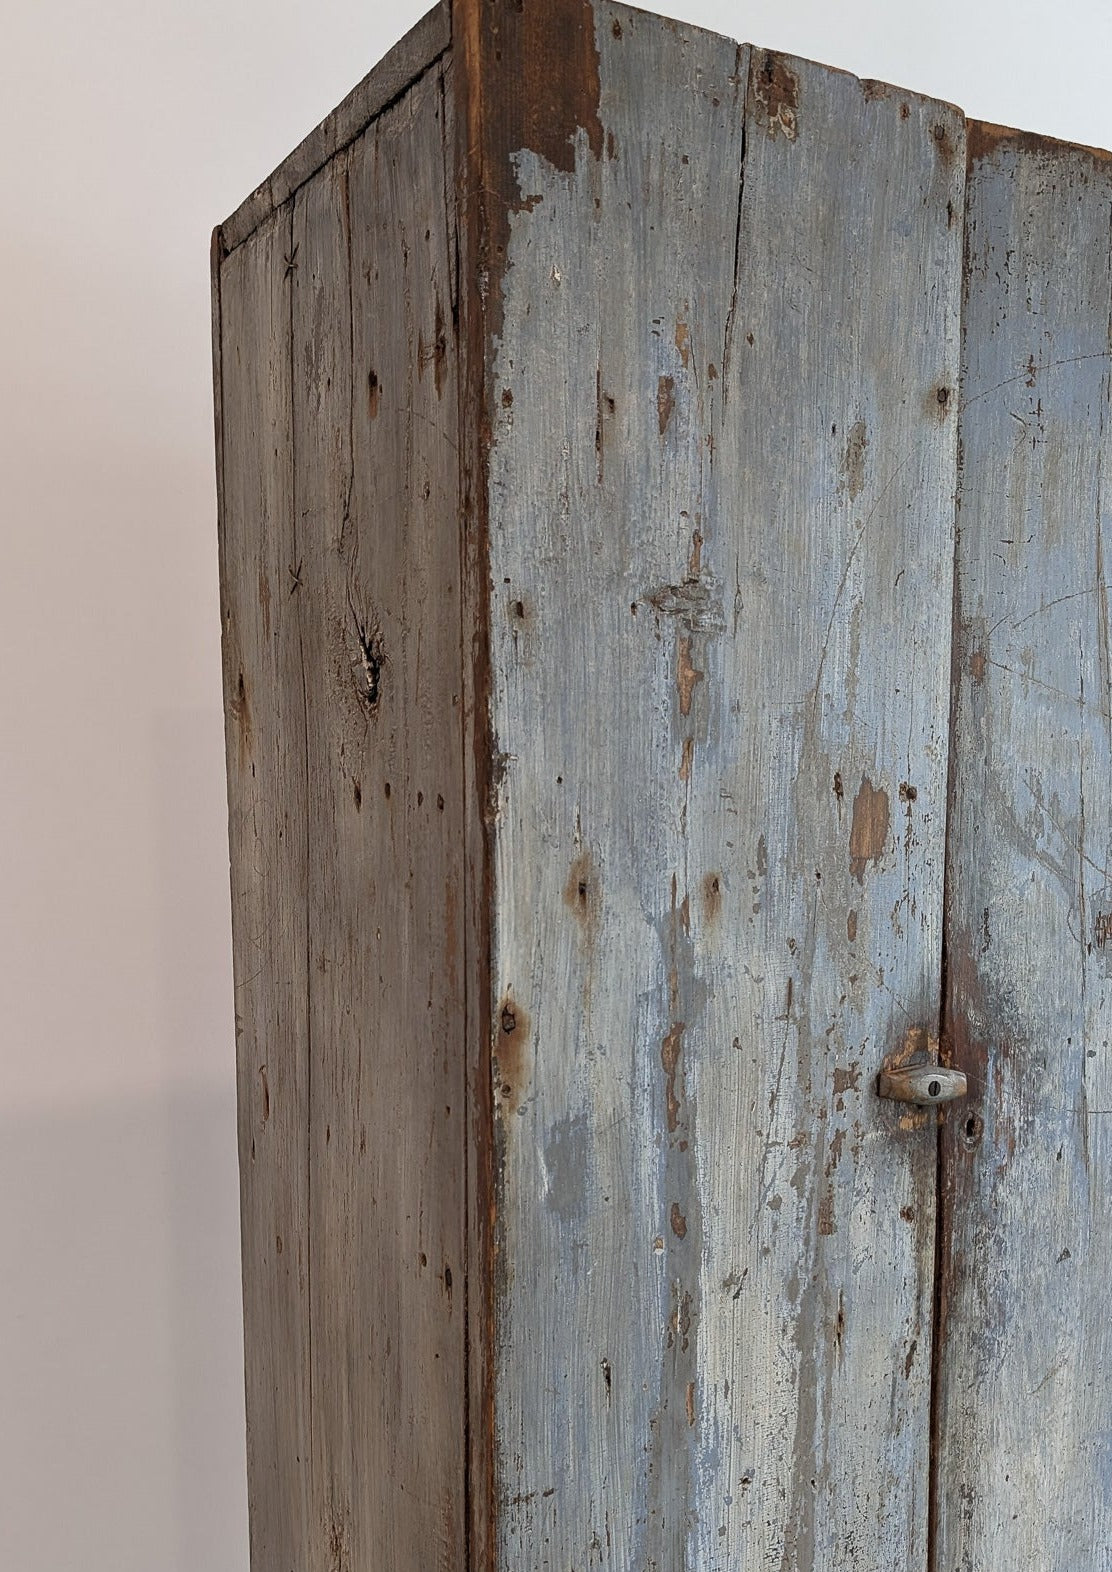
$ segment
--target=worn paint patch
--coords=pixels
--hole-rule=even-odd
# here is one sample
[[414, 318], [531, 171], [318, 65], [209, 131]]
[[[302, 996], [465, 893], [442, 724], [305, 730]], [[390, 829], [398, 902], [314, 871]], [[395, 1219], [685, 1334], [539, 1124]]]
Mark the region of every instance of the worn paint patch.
[[600, 117], [600, 66], [592, 0], [569, 0], [554, 6], [539, 0], [488, 0], [488, 4], [464, 7], [460, 43], [467, 78], [474, 84], [467, 105], [473, 147], [483, 147], [479, 197], [484, 213], [482, 262], [487, 284], [485, 303], [487, 353], [501, 337], [503, 314], [502, 280], [508, 261], [512, 215], [527, 208], [531, 194], [520, 189], [516, 157], [525, 149], [539, 156], [556, 170], [569, 175], [576, 171], [577, 147], [583, 140], [595, 160], [602, 161], [606, 137]]
[[685, 1022], [676, 1022], [662, 1040], [661, 1059], [666, 1078], [666, 1116], [669, 1133], [676, 1131], [683, 1090], [677, 1088]]
[[704, 672], [694, 666], [691, 658], [692, 646], [692, 638], [681, 638], [678, 643], [677, 670], [677, 688], [679, 693], [681, 714], [687, 717], [690, 713], [693, 695], [696, 684], [704, 678]]
[[691, 355], [690, 348], [690, 334], [688, 322], [682, 320], [677, 322], [675, 336], [675, 346], [680, 355], [685, 369], [689, 368]]
[[661, 375], [658, 381], [657, 397], [656, 401], [659, 433], [662, 437], [666, 432], [672, 418], [676, 406], [675, 391], [675, 379], [669, 375]]
[[721, 598], [716, 594], [708, 581], [693, 574], [677, 585], [664, 585], [642, 597], [659, 614], [676, 617], [688, 631], [717, 633], [725, 630], [726, 624]]
[[767, 51], [753, 56], [751, 104], [751, 114], [756, 123], [764, 128], [769, 136], [780, 134], [793, 143], [798, 136], [798, 110], [799, 78], [789, 67], [784, 56]]
[[845, 486], [851, 500], [855, 501], [860, 495], [866, 483], [866, 461], [868, 446], [868, 432], [865, 420], [858, 420], [852, 427], [847, 440], [842, 462], [842, 472]]
[[849, 848], [851, 874], [862, 883], [868, 863], [880, 861], [886, 851], [890, 820], [889, 794], [879, 788], [874, 788], [868, 777], [864, 777], [854, 801]]

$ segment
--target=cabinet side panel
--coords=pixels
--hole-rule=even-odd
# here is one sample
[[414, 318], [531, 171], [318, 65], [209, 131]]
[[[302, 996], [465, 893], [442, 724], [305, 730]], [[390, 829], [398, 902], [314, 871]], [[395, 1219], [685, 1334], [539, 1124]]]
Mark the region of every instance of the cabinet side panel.
[[[935, 1131], [926, 1115], [904, 1118], [873, 1095], [882, 1060], [939, 1017], [964, 122], [953, 109], [610, 4], [565, 4], [579, 87], [539, 91], [491, 144], [511, 168], [486, 184], [509, 192], [490, 384], [490, 610], [496, 740], [493, 1077], [497, 1165], [495, 1413], [500, 1566], [905, 1572], [926, 1562]], [[516, 11], [498, 5], [502, 61], [515, 60]]]
[[309, 744], [310, 1162], [311, 1353], [316, 1520], [311, 1568], [381, 1567], [392, 1572], [446, 1572], [464, 1565], [465, 1467], [463, 912], [457, 412], [457, 371], [445, 188], [444, 86], [438, 67], [298, 193], [294, 205], [294, 365], [298, 583], [286, 587], [302, 601]]
[[450, 63], [445, 59], [295, 193], [276, 221], [266, 220], [222, 265], [223, 518], [228, 722], [241, 1078], [240, 1103], [252, 1539], [254, 1572], [380, 1567], [386, 1572], [446, 1572], [466, 1565], [464, 903], [457, 359], [445, 123]]
[[1112, 1322], [1109, 1317], [1112, 1075], [1112, 656], [1109, 637], [1110, 516], [1109, 422], [1112, 160], [1082, 149], [973, 125], [966, 247], [952, 793], [948, 907], [949, 1027], [955, 1061], [969, 1072], [971, 1097], [945, 1131], [944, 1178], [948, 1228], [938, 1444], [938, 1567], [1036, 1566], [1046, 1572], [1095, 1572], [1107, 1566], [1112, 1533]]
[[251, 1553], [254, 1572], [279, 1572], [303, 1564], [310, 1510], [308, 1132], [307, 854], [305, 718], [298, 602], [289, 595], [289, 566], [296, 561], [291, 420], [291, 211], [278, 211], [219, 267], [222, 494], [219, 520], [237, 1051], [246, 1396]]

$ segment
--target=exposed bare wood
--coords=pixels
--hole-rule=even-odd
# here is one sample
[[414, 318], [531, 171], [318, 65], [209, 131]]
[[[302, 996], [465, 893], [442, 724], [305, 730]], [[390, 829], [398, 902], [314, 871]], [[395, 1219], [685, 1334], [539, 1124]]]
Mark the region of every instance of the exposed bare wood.
[[236, 1019], [251, 1555], [256, 1572], [302, 1565], [311, 1518], [309, 1354], [308, 995], [308, 892], [305, 731], [298, 601], [289, 594], [289, 566], [297, 561], [294, 513], [290, 311], [291, 214], [288, 208], [273, 215], [219, 270], [218, 357], [222, 409], [220, 550]]
[[255, 1572], [364, 1566], [454, 1569], [466, 1563], [464, 1137], [463, 812], [457, 437], [458, 404], [443, 72], [429, 72], [221, 265], [225, 578], [228, 607], [227, 680], [239, 1014], [252, 1545]]
[[[1109, 1540], [1107, 1209], [1112, 1018], [1112, 672], [1104, 549], [1112, 295], [1112, 161], [1087, 151], [965, 121], [951, 106], [598, 0], [444, 0], [214, 236], [214, 335], [238, 1048], [253, 1572], [569, 1572], [953, 1572], [997, 1566], [1099, 1572]], [[949, 997], [940, 1043], [944, 863]], [[956, 598], [953, 513], [962, 454]]]

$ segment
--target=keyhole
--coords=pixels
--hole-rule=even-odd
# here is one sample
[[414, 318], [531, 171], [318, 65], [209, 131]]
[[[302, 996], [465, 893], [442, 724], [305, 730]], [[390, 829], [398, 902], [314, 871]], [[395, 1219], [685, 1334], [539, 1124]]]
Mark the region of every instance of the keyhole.
[[928, 1090], [929, 1094], [932, 1098], [939, 1096], [941, 1089], [941, 1085], [937, 1080], [933, 1080], [929, 1083]]

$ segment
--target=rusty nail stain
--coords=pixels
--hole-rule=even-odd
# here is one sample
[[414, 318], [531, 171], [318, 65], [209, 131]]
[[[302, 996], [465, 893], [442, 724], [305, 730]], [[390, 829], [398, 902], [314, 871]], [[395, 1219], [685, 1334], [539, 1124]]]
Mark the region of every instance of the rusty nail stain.
[[679, 321], [676, 326], [675, 341], [676, 348], [680, 355], [685, 369], [689, 367], [690, 363], [689, 328], [687, 322]]
[[685, 1402], [687, 1421], [690, 1428], [695, 1425], [695, 1382], [689, 1381], [686, 1388], [686, 1395]]
[[675, 1236], [682, 1239], [686, 1236], [687, 1228], [686, 1218], [682, 1212], [678, 1202], [673, 1202], [670, 1215], [670, 1226]]
[[974, 682], [979, 684], [984, 681], [987, 664], [987, 657], [983, 651], [978, 650], [973, 652], [970, 658], [970, 672]]
[[847, 912], [847, 937], [850, 943], [856, 943], [858, 925], [858, 915], [856, 910], [852, 909]]
[[529, 1016], [508, 992], [501, 1002], [498, 1014], [501, 1029], [495, 1048], [498, 1081], [501, 1085], [502, 1096], [513, 1112], [520, 1104], [527, 1073], [526, 1054], [529, 1032]]
[[678, 773], [678, 778], [683, 781], [689, 781], [691, 776], [695, 742], [693, 738], [689, 737], [684, 740], [683, 746], [682, 761]]

